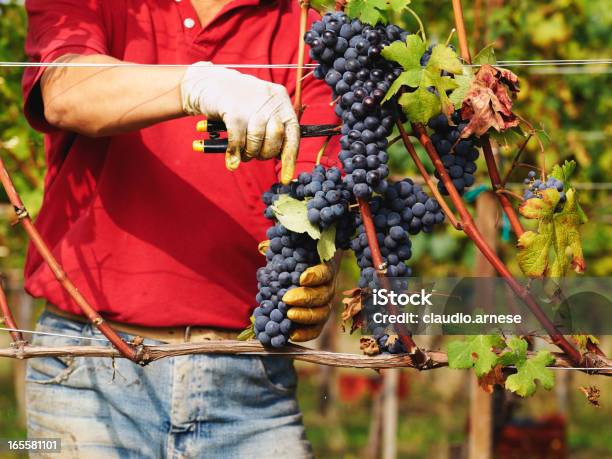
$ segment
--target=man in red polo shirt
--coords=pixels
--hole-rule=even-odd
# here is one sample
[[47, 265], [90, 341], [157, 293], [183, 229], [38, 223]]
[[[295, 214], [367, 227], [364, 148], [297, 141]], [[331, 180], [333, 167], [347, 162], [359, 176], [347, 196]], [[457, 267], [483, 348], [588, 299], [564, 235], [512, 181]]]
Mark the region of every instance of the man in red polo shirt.
[[[296, 162], [299, 129], [289, 96], [295, 90], [295, 69], [272, 65], [297, 63], [298, 1], [208, 0], [28, 0], [29, 30], [26, 50], [34, 61], [67, 63], [67, 67], [30, 68], [24, 75], [25, 113], [32, 126], [46, 133], [47, 172], [44, 201], [36, 225], [83, 295], [128, 337], [138, 334], [150, 338], [149, 342], [174, 342], [188, 334], [191, 340], [233, 336], [248, 324], [256, 290], [255, 270], [264, 263], [256, 249], [267, 228], [260, 197], [280, 175], [286, 182], [298, 171], [311, 169], [323, 140], [302, 140]], [[166, 359], [142, 368], [123, 360], [113, 362], [102, 359], [32, 359], [28, 369], [28, 428], [30, 437], [61, 437], [66, 457], [307, 457], [311, 455], [295, 397], [295, 375], [291, 362], [282, 358], [198, 355]], [[79, 311], [34, 250], [29, 252], [26, 267], [26, 287], [33, 296], [45, 298], [50, 306], [39, 321], [38, 330], [83, 338], [38, 337], [33, 341], [42, 345], [89, 344], [102, 337], [95, 328], [76, 317]], [[231, 144], [227, 156], [195, 154], [191, 149], [196, 118], [187, 115], [200, 115], [225, 120]], [[331, 94], [322, 82], [304, 79], [304, 124], [335, 123], [337, 119], [328, 103]], [[335, 159], [323, 157], [323, 165], [336, 165]], [[167, 64], [141, 66], [124, 64]]]

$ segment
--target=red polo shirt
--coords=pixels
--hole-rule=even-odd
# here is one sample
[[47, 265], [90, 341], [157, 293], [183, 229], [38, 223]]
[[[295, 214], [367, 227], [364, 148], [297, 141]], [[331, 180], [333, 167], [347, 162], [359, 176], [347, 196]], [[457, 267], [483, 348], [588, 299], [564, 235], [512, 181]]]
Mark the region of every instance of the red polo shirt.
[[[204, 325], [237, 329], [247, 325], [256, 292], [256, 270], [265, 260], [257, 251], [257, 243], [264, 238], [268, 222], [264, 219], [261, 195], [277, 179], [278, 161], [251, 161], [232, 173], [226, 171], [223, 155], [204, 155], [192, 152], [196, 118], [186, 117], [115, 137], [95, 139], [55, 129], [45, 121], [38, 82], [44, 69], [29, 68], [24, 74], [25, 113], [32, 126], [46, 133], [47, 172], [43, 205], [35, 224], [75, 284], [96, 309], [111, 320], [150, 326]], [[297, 62], [299, 8], [297, 0], [262, 1], [236, 0], [229, 4], [203, 29], [189, 0], [28, 0], [29, 28], [26, 50], [33, 61], [50, 62], [65, 54], [106, 54], [128, 62], [186, 64], [206, 60], [218, 64], [288, 64]], [[35, 251], [30, 248], [25, 270], [27, 291], [73, 313], [80, 312]], [[310, 77], [305, 79], [303, 100], [308, 106], [301, 121], [306, 124], [338, 122], [331, 106], [328, 87]], [[291, 96], [295, 88], [295, 69], [240, 69], [240, 71], [284, 85]], [[311, 168], [323, 139], [302, 140], [298, 169]], [[327, 151], [338, 151], [335, 141]]]

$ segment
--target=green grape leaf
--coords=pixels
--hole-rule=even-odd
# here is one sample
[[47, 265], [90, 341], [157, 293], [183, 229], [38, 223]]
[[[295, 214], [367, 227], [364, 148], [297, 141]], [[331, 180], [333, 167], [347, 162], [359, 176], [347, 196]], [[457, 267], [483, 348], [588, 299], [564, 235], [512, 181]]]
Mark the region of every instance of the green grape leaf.
[[555, 360], [553, 356], [547, 351], [539, 351], [533, 358], [527, 358], [525, 345], [525, 351], [520, 350], [518, 360], [515, 364], [517, 369], [517, 373], [509, 376], [506, 380], [505, 388], [523, 397], [528, 397], [534, 394], [536, 390], [536, 385], [535, 381], [539, 380], [543, 388], [550, 390], [554, 385], [555, 378], [553, 372], [547, 366], [552, 364]]
[[525, 275], [532, 277], [547, 275], [554, 278], [564, 277], [571, 267], [578, 273], [583, 273], [586, 267], [582, 247], [579, 228], [582, 222], [574, 190], [569, 188], [566, 193], [566, 201], [559, 211], [559, 192], [555, 189], [547, 189], [542, 192], [543, 199], [533, 198], [525, 201], [519, 209], [520, 213], [527, 218], [539, 220], [538, 231], [527, 231], [519, 238], [517, 259], [519, 266]]
[[250, 318], [250, 325], [246, 328], [238, 335], [237, 339], [243, 341], [245, 341], [256, 338], [255, 337], [254, 327], [255, 319], [252, 315]]
[[396, 12], [400, 12], [404, 10], [411, 2], [411, 0], [389, 0], [389, 4], [392, 10]]
[[454, 104], [452, 103], [447, 95], [446, 91], [454, 89], [458, 87], [458, 85], [454, 80], [454, 79], [448, 76], [442, 76], [439, 70], [428, 66], [424, 71], [421, 83], [421, 87], [435, 87], [437, 91], [441, 106], [442, 112], [450, 116], [455, 110]]
[[384, 98], [383, 103], [390, 99], [405, 85], [411, 87], [418, 87], [420, 83], [423, 70], [421, 69], [412, 69], [403, 72], [392, 84]]
[[439, 113], [440, 113], [441, 107], [440, 100], [434, 95], [421, 86], [417, 90], [411, 93], [405, 93], [399, 98], [399, 103], [411, 122], [425, 123], [432, 117]]
[[455, 74], [462, 74], [463, 70], [463, 67], [455, 51], [451, 48], [443, 44], [436, 44], [434, 47], [426, 68], [432, 70], [443, 70]]
[[[562, 166], [557, 164], [553, 166], [551, 173], [549, 175], [557, 179], [562, 181], [564, 184], [564, 191], [572, 188], [570, 179], [574, 172], [576, 167], [576, 163], [574, 160], [568, 161], [566, 160]], [[582, 209], [579, 203], [576, 202], [577, 211], [583, 224], [588, 222], [588, 218]]]
[[388, 5], [387, 0], [349, 0], [345, 10], [348, 16], [358, 18], [363, 22], [373, 25], [375, 25], [379, 22], [386, 23], [386, 18], [383, 13], [388, 9]]
[[334, 256], [336, 249], [335, 243], [336, 231], [336, 225], [331, 225], [322, 232], [320, 238], [317, 243], [317, 251], [320, 258], [321, 262], [329, 261]]
[[570, 179], [574, 172], [576, 167], [576, 163], [574, 160], [568, 161], [566, 160], [562, 166], [555, 164], [552, 169], [549, 175], [559, 180], [563, 181], [565, 190], [571, 188]]
[[454, 81], [456, 82], [457, 86], [452, 92], [449, 97], [450, 101], [454, 104], [455, 109], [460, 109], [464, 99], [466, 96], [471, 86], [474, 76], [472, 70], [468, 67], [464, 67], [463, 74], [455, 76]]
[[497, 64], [497, 60], [495, 54], [494, 48], [494, 44], [489, 44], [478, 52], [478, 54], [473, 58], [472, 63], [482, 65], [486, 64], [495, 65]]
[[447, 351], [449, 367], [456, 369], [465, 369], [474, 367], [477, 376], [480, 377], [490, 372], [497, 363], [498, 357], [493, 349], [499, 349], [504, 347], [504, 341], [501, 336], [495, 335], [479, 335], [466, 338], [464, 341], [453, 341], [449, 343]]
[[315, 240], [321, 238], [321, 233], [318, 227], [309, 222], [307, 215], [307, 201], [299, 201], [287, 195], [281, 195], [272, 205], [273, 212], [278, 221], [289, 230], [298, 233], [306, 233]]
[[385, 59], [394, 61], [400, 64], [406, 70], [416, 69], [421, 70], [420, 60], [426, 49], [426, 45], [418, 35], [413, 34], [408, 36], [405, 42], [397, 41], [394, 42], [388, 46], [384, 47], [381, 53]]
[[414, 88], [420, 85], [423, 72], [420, 64], [420, 60], [426, 49], [426, 45], [419, 36], [414, 34], [408, 36], [405, 43], [397, 41], [386, 47], [382, 51], [382, 55], [385, 59], [397, 62], [404, 68], [404, 72], [394, 81], [387, 93], [383, 101], [388, 100], [399, 91], [401, 87], [405, 85]]
[[516, 365], [519, 362], [525, 359], [527, 354], [528, 345], [527, 341], [518, 337], [514, 336], [508, 339], [506, 343], [509, 349], [504, 352], [499, 357], [498, 363], [504, 366]]

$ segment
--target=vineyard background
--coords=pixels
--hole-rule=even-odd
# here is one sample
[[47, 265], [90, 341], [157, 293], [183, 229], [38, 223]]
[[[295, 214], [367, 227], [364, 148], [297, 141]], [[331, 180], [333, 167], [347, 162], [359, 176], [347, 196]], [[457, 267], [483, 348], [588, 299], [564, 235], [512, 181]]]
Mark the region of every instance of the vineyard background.
[[[611, 107], [609, 66], [516, 67], [511, 69], [522, 79], [516, 111], [546, 131], [546, 164], [553, 164], [566, 159], [575, 159], [579, 166], [574, 182], [589, 220], [582, 231], [588, 276], [612, 276], [612, 220], [609, 176], [612, 169], [612, 150], [608, 143], [612, 128], [607, 118]], [[463, 3], [472, 52], [493, 42], [499, 59], [508, 60], [563, 59], [601, 59], [609, 57], [612, 13], [606, 0], [505, 1], [501, 0], [477, 0]], [[374, 443], [371, 433], [372, 413], [380, 394], [380, 376], [372, 371], [333, 370], [308, 364], [300, 364], [301, 382], [299, 393], [309, 437], [319, 457], [365, 457]], [[399, 458], [443, 457], [447, 454], [460, 454], [467, 438], [471, 373], [442, 369], [427, 373], [401, 371], [398, 437]], [[557, 380], [568, 380], [549, 393], [540, 392], [527, 401], [516, 402], [516, 416], [524, 420], [555, 416], [567, 421], [567, 442], [572, 458], [605, 457], [612, 454], [612, 439], [603, 428], [611, 420], [612, 384], [609, 378], [591, 378], [576, 372], [557, 371]], [[20, 84], [22, 68], [0, 68], [0, 151], [30, 212], [35, 215], [41, 202], [44, 164], [41, 136], [31, 130], [23, 117]], [[474, 275], [475, 249], [464, 234], [447, 225], [430, 237], [415, 237], [412, 270], [434, 276]], [[19, 293], [26, 242], [23, 231], [10, 225], [12, 212], [5, 195], [0, 194], [0, 268], [14, 288], [15, 310], [22, 304], [27, 317], [30, 302]], [[0, 438], [20, 438], [24, 436], [22, 417], [18, 408], [20, 389], [13, 384], [23, 364], [3, 358], [0, 362]], [[23, 47], [26, 28], [25, 14], [19, 1], [0, 0], [0, 61], [25, 61]], [[442, 0], [414, 1], [411, 6], [424, 21], [430, 41], [445, 42], [454, 23], [450, 2]], [[492, 214], [486, 217], [498, 223], [499, 252], [515, 272], [513, 238], [501, 216]], [[324, 333], [321, 346], [351, 352], [358, 351], [356, 338], [338, 334], [338, 324], [329, 324], [332, 333]], [[416, 170], [399, 142], [391, 150], [391, 170], [399, 176], [417, 177]], [[602, 390], [601, 409], [591, 407], [576, 387], [595, 383]], [[354, 260], [344, 260], [341, 280], [342, 286], [352, 287], [358, 275]], [[515, 150], [501, 147], [498, 157], [503, 176]], [[395, 21], [413, 32], [418, 27], [412, 16], [406, 13]], [[535, 163], [536, 142], [528, 145], [525, 162]], [[521, 182], [526, 171], [519, 170], [510, 177], [510, 182]], [[0, 346], [7, 347], [8, 335], [0, 335]], [[479, 182], [487, 186], [489, 179], [479, 174]], [[604, 349], [610, 354], [610, 345], [604, 342]], [[34, 303], [31, 314], [35, 315], [38, 306]], [[313, 2], [317, 8], [325, 2]]]

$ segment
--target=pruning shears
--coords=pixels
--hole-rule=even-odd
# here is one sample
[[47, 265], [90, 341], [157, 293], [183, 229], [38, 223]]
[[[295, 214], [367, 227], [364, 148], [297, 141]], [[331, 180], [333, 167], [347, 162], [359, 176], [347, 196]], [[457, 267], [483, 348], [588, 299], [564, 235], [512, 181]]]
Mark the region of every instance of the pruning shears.
[[[197, 152], [210, 153], [225, 153], [228, 147], [228, 138], [221, 138], [221, 134], [227, 131], [225, 124], [221, 121], [207, 120], [201, 120], [196, 125], [196, 132], [205, 132], [209, 134], [209, 139], [197, 140], [193, 140], [193, 150]], [[318, 125], [300, 125], [301, 138], [311, 137], [325, 137], [339, 135], [341, 126], [330, 124], [322, 124]]]

